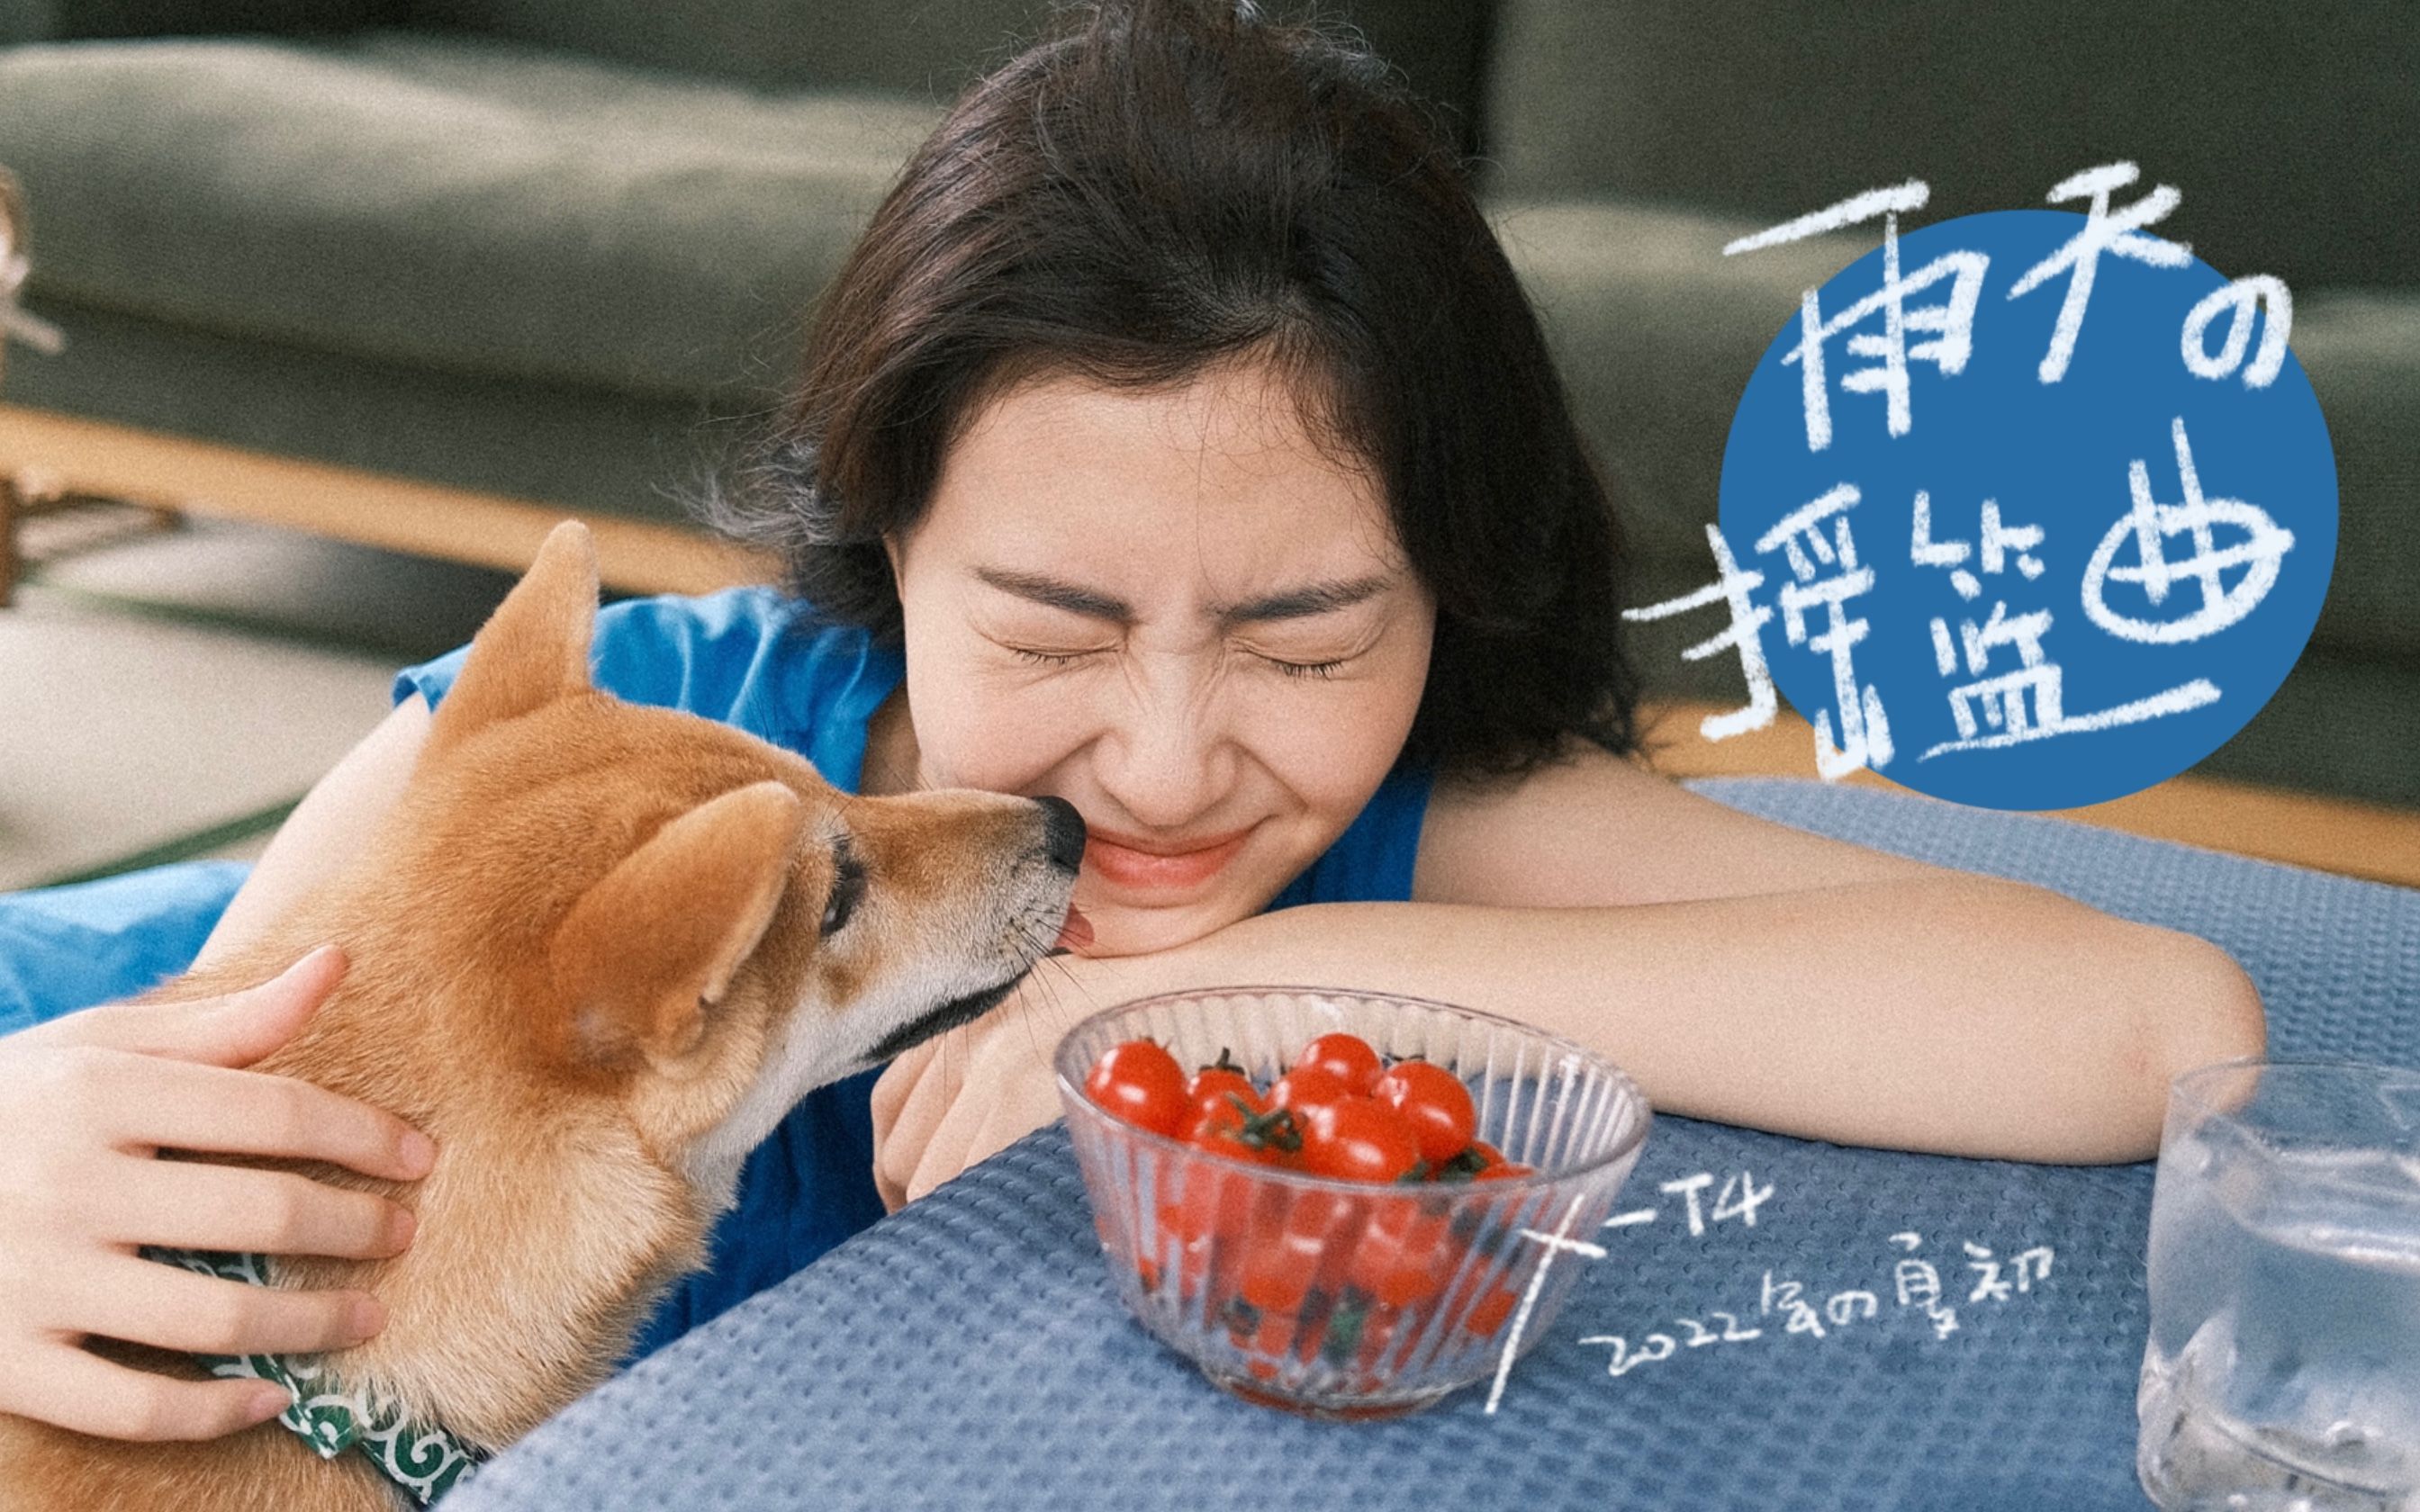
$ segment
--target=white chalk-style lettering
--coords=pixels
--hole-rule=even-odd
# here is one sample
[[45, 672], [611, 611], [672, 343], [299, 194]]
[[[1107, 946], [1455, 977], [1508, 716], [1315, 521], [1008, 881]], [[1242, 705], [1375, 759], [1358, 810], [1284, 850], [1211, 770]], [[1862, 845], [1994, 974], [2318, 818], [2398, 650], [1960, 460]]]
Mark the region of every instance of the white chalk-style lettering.
[[[2106, 532], [2089, 561], [2083, 581], [2083, 605], [2093, 623], [2118, 639], [2143, 644], [2170, 644], [2199, 640], [2235, 625], [2255, 609], [2276, 581], [2295, 537], [2257, 504], [2231, 498], [2210, 499], [2204, 495], [2182, 415], [2172, 420], [2171, 434], [2184, 501], [2177, 506], [2159, 502], [2152, 496], [2146, 460], [2137, 458], [2130, 465], [2131, 509]], [[2198, 608], [2179, 619], [2150, 619], [2121, 613], [2107, 603], [2109, 582], [2136, 584], [2152, 609], [2163, 605], [2179, 579], [2193, 579], [2200, 589]], [[2163, 542], [2177, 533], [2191, 537], [2193, 555], [2174, 564], [2166, 560]], [[2243, 540], [2222, 548], [2216, 542], [2216, 527], [2223, 525], [2243, 532]], [[2117, 553], [2129, 539], [2134, 543], [2136, 563], [2130, 566], [2116, 565]], [[2241, 564], [2248, 569], [2231, 589], [2223, 584], [2222, 571]]]
[[[1850, 618], [1844, 603], [1873, 589], [1874, 570], [1859, 562], [1847, 511], [1860, 502], [1859, 489], [1844, 482], [1788, 514], [1757, 540], [1760, 554], [1782, 549], [1794, 580], [1782, 586], [1780, 599], [1788, 642], [1829, 656], [1840, 724], [1840, 740], [1834, 742], [1830, 709], [1814, 712], [1818, 772], [1830, 780], [1861, 767], [1878, 770], [1888, 764], [1894, 753], [1888, 720], [1876, 687], [1857, 682], [1852, 652], [1870, 628], [1868, 620]], [[1807, 611], [1820, 606], [1828, 612], [1824, 628], [1810, 636], [1806, 624]], [[1819, 577], [1819, 566], [1838, 568], [1830, 577]]]
[[1737, 651], [1749, 692], [1749, 704], [1745, 708], [1707, 716], [1699, 724], [1700, 734], [1711, 742], [1770, 726], [1777, 708], [1775, 686], [1762, 654], [1758, 632], [1773, 617], [1770, 609], [1755, 604], [1750, 594], [1765, 580], [1762, 572], [1742, 569], [1716, 526], [1709, 523], [1704, 530], [1717, 567], [1717, 581], [1681, 597], [1647, 607], [1621, 610], [1623, 619], [1637, 622], [1659, 619], [1721, 601], [1730, 610], [1730, 623], [1723, 631], [1683, 651], [1683, 660], [1699, 660], [1728, 648]]
[[2061, 248], [2020, 276], [2009, 290], [2008, 299], [2018, 299], [2061, 272], [2070, 273], [2068, 290], [2057, 317], [2050, 346], [2037, 370], [2041, 383], [2056, 383], [2064, 378], [2077, 343], [2101, 256], [2105, 253], [2163, 268], [2185, 267], [2192, 261], [2190, 245], [2143, 234], [2139, 228], [2165, 218], [2180, 201], [2180, 193], [2171, 185], [2159, 185], [2138, 201], [2113, 214], [2109, 205], [2111, 191], [2133, 183], [2140, 177], [2136, 163], [2122, 161], [2087, 169], [2058, 183], [2046, 197], [2052, 204], [2089, 196], [2086, 225]]
[[[1947, 253], [1904, 276], [1900, 265], [1897, 216], [1926, 204], [1930, 188], [1917, 179], [1894, 188], [1869, 192], [1766, 231], [1725, 245], [1725, 255], [1748, 252], [1869, 221], [1878, 215], [1884, 220], [1882, 287], [1825, 320], [1816, 288], [1802, 292], [1800, 343], [1783, 361], [1800, 364], [1807, 440], [1810, 453], [1828, 449], [1833, 433], [1823, 343], [1879, 313], [1883, 320], [1883, 332], [1851, 334], [1845, 345], [1853, 357], [1880, 359], [1877, 365], [1850, 369], [1838, 380], [1843, 392], [1884, 393], [1887, 434], [1904, 437], [1913, 426], [1909, 363], [1931, 362], [1945, 377], [1962, 372], [1971, 354], [1973, 325], [1990, 259], [1969, 249]], [[1940, 303], [1911, 306], [1909, 300], [1947, 279], [1951, 285]], [[1909, 332], [1931, 332], [1931, 340], [1910, 343]]]
[[[2282, 372], [2292, 324], [2292, 301], [2287, 285], [2274, 276], [2256, 275], [2233, 280], [2197, 302], [2188, 314], [2181, 332], [2182, 359], [2189, 372], [2200, 378], [2222, 381], [2242, 368], [2246, 388], [2257, 390], [2269, 387]], [[2223, 312], [2230, 316], [2224, 344], [2216, 356], [2210, 355], [2206, 344], [2207, 327]], [[2261, 342], [2248, 367], [2244, 367], [2256, 309], [2265, 307]]]

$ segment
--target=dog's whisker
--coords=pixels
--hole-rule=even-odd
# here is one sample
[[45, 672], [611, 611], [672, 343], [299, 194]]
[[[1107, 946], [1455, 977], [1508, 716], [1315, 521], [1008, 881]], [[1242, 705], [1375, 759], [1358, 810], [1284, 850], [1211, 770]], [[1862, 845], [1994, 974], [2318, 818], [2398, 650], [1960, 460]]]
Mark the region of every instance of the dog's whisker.
[[[1037, 963], [1036, 969], [1028, 977], [1028, 985], [1042, 1006], [1049, 1011], [1048, 1016], [1056, 1020], [1062, 1003], [1055, 990], [1073, 975], [1062, 965], [1058, 980], [1047, 976], [1039, 968], [1051, 963], [1046, 961]], [[1036, 1014], [1030, 1010], [1034, 1006], [1030, 1003], [1025, 1005], [1029, 1010], [1023, 1016], [1023, 1026], [1028, 1037], [1029, 1048], [1037, 1058], [1047, 1063], [1053, 1046], [1046, 1047], [1034, 1034]]]

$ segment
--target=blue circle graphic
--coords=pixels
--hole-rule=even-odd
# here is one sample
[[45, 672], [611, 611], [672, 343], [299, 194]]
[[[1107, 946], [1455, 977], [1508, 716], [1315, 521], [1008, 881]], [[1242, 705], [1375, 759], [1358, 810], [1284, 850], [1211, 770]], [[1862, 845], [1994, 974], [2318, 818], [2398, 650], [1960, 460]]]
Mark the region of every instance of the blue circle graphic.
[[1780, 690], [1829, 740], [1825, 776], [1860, 764], [1932, 796], [2003, 810], [2070, 808], [2124, 796], [2184, 771], [2232, 736], [2269, 699], [2298, 658], [2318, 618], [2336, 553], [2337, 497], [2333, 452], [2315, 395], [2290, 350], [2262, 370], [2260, 348], [2275, 309], [2231, 308], [2227, 279], [2196, 258], [2157, 267], [2121, 245], [2089, 258], [2089, 282], [2062, 371], [2046, 380], [2077, 270], [2053, 270], [2014, 298], [2009, 291], [2087, 228], [2083, 214], [2024, 209], [1962, 217], [1898, 236], [1899, 321], [1885, 292], [1885, 246], [1852, 264], [1813, 296], [1813, 316], [1792, 319], [1763, 356], [1736, 411], [1723, 460], [1718, 529], [1759, 621], [1752, 645]]

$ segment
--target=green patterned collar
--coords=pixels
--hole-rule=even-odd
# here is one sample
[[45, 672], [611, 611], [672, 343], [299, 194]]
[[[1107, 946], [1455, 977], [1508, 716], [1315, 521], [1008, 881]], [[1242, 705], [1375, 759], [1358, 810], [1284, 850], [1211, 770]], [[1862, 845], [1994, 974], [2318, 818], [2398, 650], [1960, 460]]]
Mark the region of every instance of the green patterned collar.
[[[317, 1358], [302, 1356], [194, 1356], [216, 1377], [260, 1379], [286, 1388], [292, 1401], [276, 1420], [299, 1436], [322, 1458], [331, 1459], [349, 1449], [359, 1449], [378, 1470], [425, 1507], [471, 1476], [485, 1456], [440, 1427], [410, 1421], [399, 1407], [342, 1384]], [[266, 1257], [146, 1248], [143, 1257], [205, 1274], [263, 1286], [269, 1285]]]

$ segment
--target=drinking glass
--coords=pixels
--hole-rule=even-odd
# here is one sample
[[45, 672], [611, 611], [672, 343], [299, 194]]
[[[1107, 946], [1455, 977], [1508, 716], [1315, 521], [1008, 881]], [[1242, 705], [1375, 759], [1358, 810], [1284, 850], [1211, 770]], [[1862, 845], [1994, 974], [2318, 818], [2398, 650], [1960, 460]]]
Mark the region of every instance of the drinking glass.
[[2138, 1475], [2152, 1500], [2168, 1512], [2420, 1512], [2420, 1072], [2346, 1063], [2236, 1060], [2187, 1072], [2174, 1081], [2157, 1170], [2148, 1257], [2151, 1328], [2138, 1392]]

